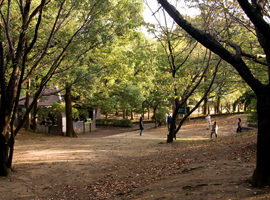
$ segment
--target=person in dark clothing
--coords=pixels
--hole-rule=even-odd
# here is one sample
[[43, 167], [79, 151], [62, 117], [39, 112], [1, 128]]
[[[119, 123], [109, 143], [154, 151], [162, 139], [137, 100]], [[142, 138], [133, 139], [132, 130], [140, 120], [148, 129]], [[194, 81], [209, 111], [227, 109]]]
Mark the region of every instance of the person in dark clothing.
[[144, 135], [142, 133], [144, 128], [143, 117], [142, 115], [140, 118], [140, 124], [139, 124], [141, 132], [140, 130], [140, 136]]
[[241, 134], [242, 128], [242, 123], [240, 118], [238, 118], [238, 126], [236, 131], [237, 133], [240, 132]]
[[172, 117], [171, 116], [169, 112], [166, 118], [167, 125], [168, 127], [168, 131], [170, 131], [170, 126]]
[[211, 128], [211, 131], [210, 138], [212, 138], [212, 136], [214, 133], [217, 139], [217, 135], [218, 127], [216, 122], [215, 121]]

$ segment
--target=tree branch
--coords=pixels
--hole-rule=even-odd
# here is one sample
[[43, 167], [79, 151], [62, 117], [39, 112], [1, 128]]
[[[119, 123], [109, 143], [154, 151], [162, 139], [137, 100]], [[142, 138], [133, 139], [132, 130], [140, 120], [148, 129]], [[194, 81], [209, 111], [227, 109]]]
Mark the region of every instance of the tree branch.
[[229, 63], [237, 70], [240, 75], [245, 81], [253, 90], [257, 94], [261, 92], [260, 88], [264, 86], [259, 80], [254, 77], [250, 70], [241, 58], [236, 57], [232, 54], [219, 43], [214, 37], [209, 34], [207, 34], [196, 28], [186, 21], [182, 16], [176, 9], [176, 8], [169, 4], [167, 0], [157, 0], [174, 20], [176, 21], [176, 23], [180, 26], [193, 37], [204, 46], [212, 51], [218, 55], [223, 59]]

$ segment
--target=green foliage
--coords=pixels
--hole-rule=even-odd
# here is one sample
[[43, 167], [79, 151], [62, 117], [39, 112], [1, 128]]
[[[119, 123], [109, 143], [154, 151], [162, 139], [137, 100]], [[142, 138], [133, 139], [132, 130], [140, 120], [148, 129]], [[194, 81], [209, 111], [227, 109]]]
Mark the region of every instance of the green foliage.
[[258, 116], [257, 112], [251, 112], [249, 116], [248, 115], [247, 120], [248, 126], [253, 126], [257, 127], [258, 125]]
[[54, 102], [50, 105], [51, 106], [47, 108], [47, 113], [50, 114], [55, 114], [57, 116], [61, 116], [64, 111], [65, 113], [65, 105], [60, 103], [61, 102]]
[[251, 111], [255, 109], [256, 111], [256, 105], [257, 99], [256, 94], [252, 91], [251, 90], [246, 92], [236, 100], [234, 104], [236, 105], [240, 103], [241, 104], [245, 104], [245, 107], [246, 105], [249, 109]]
[[166, 108], [163, 107], [159, 108], [158, 108], [155, 114], [155, 116], [152, 116], [152, 119], [154, 122], [155, 118], [156, 117], [158, 124], [159, 125], [161, 125], [165, 123], [166, 121], [166, 114], [170, 111]]
[[96, 119], [96, 125], [99, 126], [111, 126], [126, 127], [132, 127], [133, 125], [132, 121], [127, 119], [120, 119], [122, 120], [116, 119]]
[[38, 107], [38, 116], [42, 118], [46, 117], [44, 118], [48, 117], [49, 112], [48, 114], [47, 109], [47, 108], [39, 106]]
[[258, 125], [258, 119], [257, 108], [256, 110], [257, 106], [256, 107], [257, 103], [257, 98], [252, 98], [250, 101], [248, 108], [248, 110], [249, 114], [247, 118], [247, 122], [249, 126], [253, 126], [257, 127]]

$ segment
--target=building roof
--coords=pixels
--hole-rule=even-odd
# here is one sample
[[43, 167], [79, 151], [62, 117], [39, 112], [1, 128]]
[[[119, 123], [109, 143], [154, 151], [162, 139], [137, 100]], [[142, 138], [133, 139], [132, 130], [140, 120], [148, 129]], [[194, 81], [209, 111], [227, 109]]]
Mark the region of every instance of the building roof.
[[[60, 93], [54, 94], [52, 94], [56, 91], [53, 89], [45, 89], [42, 93], [42, 97], [40, 99], [38, 103], [39, 106], [50, 106], [53, 102], [58, 101], [56, 102], [62, 101], [62, 98]], [[24, 96], [25, 97], [21, 97], [18, 104], [20, 106], [24, 106], [25, 100], [26, 97]], [[29, 104], [31, 104], [33, 99], [34, 98], [30, 98], [29, 100]]]

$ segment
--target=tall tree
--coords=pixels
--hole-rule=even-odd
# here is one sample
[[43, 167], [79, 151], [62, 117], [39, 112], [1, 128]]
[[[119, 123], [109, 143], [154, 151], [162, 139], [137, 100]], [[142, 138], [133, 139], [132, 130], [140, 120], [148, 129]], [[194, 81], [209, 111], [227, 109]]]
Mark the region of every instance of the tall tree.
[[[72, 68], [74, 65], [65, 66], [64, 63], [69, 56], [70, 50], [74, 43], [86, 44], [85, 46], [81, 45], [77, 45], [80, 49], [74, 57], [74, 63], [84, 56], [84, 52], [88, 52], [87, 39], [92, 38], [98, 46], [102, 42], [103, 30], [110, 30], [117, 34], [121, 34], [121, 26], [132, 27], [131, 20], [138, 20], [136, 10], [130, 8], [141, 5], [143, 1], [136, 1], [122, 0], [117, 2], [104, 0], [71, 0], [53, 1], [49, 0], [33, 1], [29, 0], [13, 1], [9, 0], [0, 2], [0, 69], [1, 99], [0, 118], [0, 175], [7, 175], [12, 163], [14, 143], [14, 138], [24, 123], [29, 113], [40, 97], [44, 88], [55, 74], [55, 73]], [[33, 100], [26, 112], [24, 118], [14, 131], [14, 124], [18, 102], [22, 87], [26, 81], [36, 76], [39, 76], [39, 87], [33, 95]], [[122, 15], [120, 10], [126, 10], [126, 15]], [[99, 23], [100, 26], [93, 26]], [[95, 33], [94, 38], [92, 33]]]
[[[226, 8], [227, 16], [235, 17], [243, 26], [250, 24], [248, 18], [252, 24], [251, 31], [254, 31], [254, 38], [256, 38], [258, 42], [257, 43], [260, 47], [260, 55], [255, 55], [251, 48], [249, 53], [244, 52], [242, 46], [232, 41], [234, 39], [226, 39], [220, 37], [219, 30], [215, 30], [213, 26], [213, 32], [204, 32], [190, 24], [180, 13], [179, 11], [166, 0], [157, 0], [161, 5], [174, 20], [181, 27], [204, 46], [212, 51], [229, 63], [237, 70], [239, 74], [255, 93], [257, 97], [258, 126], [257, 149], [257, 157], [256, 168], [252, 177], [252, 182], [253, 186], [264, 187], [262, 186], [270, 185], [270, 154], [267, 152], [270, 152], [270, 131], [269, 127], [270, 121], [270, 95], [270, 86], [269, 82], [270, 76], [270, 26], [268, 22], [269, 16], [269, 3], [265, 0], [251, 1], [245, 0], [229, 1]], [[255, 64], [256, 62], [256, 67], [267, 72], [268, 78], [266, 81], [258, 78], [252, 69], [252, 66], [247, 59], [252, 59]], [[242, 11], [242, 15], [235, 15], [229, 11], [240, 5]], [[260, 57], [265, 57], [260, 60], [257, 59]], [[237, 18], [242, 16], [242, 18]]]
[[[160, 46], [163, 48], [159, 51], [161, 55], [160, 70], [163, 77], [164, 71], [167, 76], [167, 80], [163, 82], [163, 88], [167, 91], [162, 91], [169, 94], [169, 98], [173, 104], [173, 112], [171, 126], [167, 141], [168, 142], [172, 142], [174, 137], [176, 136], [176, 133], [180, 128], [183, 122], [176, 124], [176, 119], [180, 107], [186, 105], [187, 101], [195, 91], [200, 84], [208, 69], [210, 65], [212, 57], [211, 58], [211, 53], [207, 52], [205, 48], [197, 43], [194, 39], [189, 36], [182, 30], [178, 27], [175, 27], [175, 23], [169, 26], [166, 18], [169, 17], [165, 15], [165, 11], [163, 10], [159, 10], [162, 14], [164, 22], [160, 21], [161, 17], [155, 17], [158, 23], [158, 30], [152, 29], [152, 31], [160, 44]], [[152, 12], [154, 16], [160, 12]], [[205, 90], [209, 92], [209, 88], [207, 86]], [[167, 83], [165, 87], [164, 83]], [[175, 130], [176, 125], [178, 126]], [[147, 6], [151, 9], [149, 5]]]

